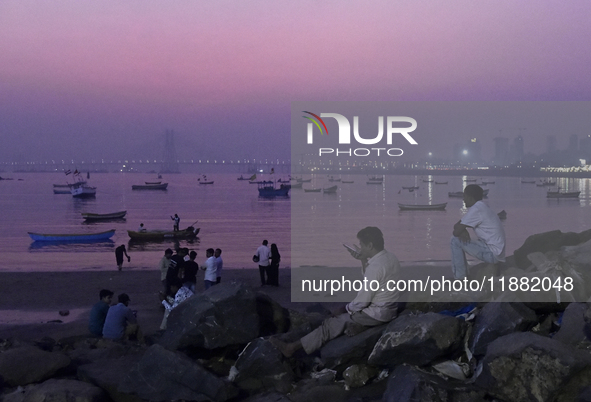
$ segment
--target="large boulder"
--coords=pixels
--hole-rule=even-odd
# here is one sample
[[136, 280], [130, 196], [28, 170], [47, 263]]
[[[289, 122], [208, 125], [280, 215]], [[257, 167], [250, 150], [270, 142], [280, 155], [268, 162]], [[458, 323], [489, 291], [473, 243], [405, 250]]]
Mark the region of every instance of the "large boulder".
[[558, 332], [554, 335], [553, 339], [574, 346], [587, 339], [584, 331], [585, 327], [585, 314], [588, 309], [587, 303], [571, 303], [564, 312], [562, 318], [561, 326]]
[[518, 402], [523, 401], [547, 401], [554, 400], [562, 391], [566, 384], [578, 374], [591, 366], [591, 355], [564, 344], [556, 340], [540, 336], [530, 332], [515, 333], [501, 337], [489, 344], [486, 354], [482, 362], [481, 371], [476, 380], [477, 385], [485, 389], [490, 394], [501, 399]]
[[471, 351], [476, 355], [485, 355], [488, 344], [497, 338], [515, 332], [523, 332], [536, 325], [538, 321], [535, 312], [521, 303], [517, 302], [512, 303], [496, 302], [492, 302], [485, 305], [476, 319], [472, 332], [469, 343]]
[[368, 360], [369, 364], [392, 367], [404, 363], [420, 366], [427, 364], [436, 359], [452, 355], [462, 346], [467, 324], [462, 320], [434, 313], [427, 313], [420, 315], [410, 315], [398, 317], [387, 326], [383, 334], [376, 344]]
[[286, 393], [291, 390], [291, 384], [294, 378], [294, 374], [291, 368], [280, 352], [267, 339], [259, 338], [246, 345], [248, 346], [243, 350], [231, 371], [234, 383], [240, 388], [250, 393], [259, 390], [275, 390], [279, 392]]
[[256, 292], [256, 305], [259, 321], [260, 336], [264, 337], [270, 335], [287, 332], [290, 328], [289, 311], [266, 294], [261, 292]]
[[527, 269], [530, 265], [527, 255], [534, 252], [545, 252], [557, 250], [564, 246], [570, 246], [582, 243], [591, 239], [591, 229], [580, 233], [569, 232], [563, 233], [559, 230], [546, 232], [532, 235], [527, 238], [523, 245], [514, 252], [514, 258], [518, 268]]
[[141, 356], [137, 355], [129, 355], [118, 358], [98, 360], [91, 363], [82, 365], [78, 367], [77, 374], [78, 379], [95, 385], [106, 391], [112, 400], [118, 402], [141, 402], [141, 398], [136, 395], [125, 393], [120, 390], [120, 385], [124, 378], [128, 375], [130, 368], [135, 366], [138, 362]]
[[415, 368], [405, 365], [400, 365], [390, 374], [386, 391], [382, 397], [382, 401], [387, 402], [425, 402], [438, 401], [445, 402], [480, 401], [484, 400], [484, 392], [472, 386], [467, 385], [454, 381], [447, 381], [438, 375], [426, 373]]
[[237, 283], [223, 283], [212, 287], [202, 293], [191, 297], [172, 310], [168, 318], [167, 329], [160, 339], [159, 343], [166, 348], [172, 350], [194, 348], [216, 349], [229, 345], [244, 344], [248, 343], [259, 335], [259, 320], [255, 295], [251, 290]]
[[104, 402], [108, 401], [106, 393], [101, 389], [91, 384], [80, 381], [65, 379], [51, 379], [39, 384], [27, 386], [24, 390], [4, 396], [3, 402], [39, 402], [48, 401], [71, 402]]
[[180, 352], [166, 350], [161, 345], [152, 345], [137, 364], [131, 368], [129, 375], [123, 378], [119, 386], [119, 391], [125, 394], [136, 395], [144, 400], [153, 401], [185, 400], [206, 401], [204, 400], [225, 401], [237, 396], [237, 390], [227, 381], [219, 378], [209, 372], [198, 363]]
[[52, 377], [56, 372], [69, 366], [71, 361], [66, 355], [58, 352], [47, 352], [32, 346], [22, 346], [8, 350], [0, 354], [0, 375], [7, 386], [18, 386], [43, 381]]
[[386, 324], [369, 328], [362, 332], [354, 336], [350, 337], [345, 335], [336, 338], [326, 343], [320, 350], [321, 356], [324, 366], [330, 369], [335, 369], [340, 372], [347, 368], [349, 365], [367, 363], [368, 359], [378, 340], [388, 325]]

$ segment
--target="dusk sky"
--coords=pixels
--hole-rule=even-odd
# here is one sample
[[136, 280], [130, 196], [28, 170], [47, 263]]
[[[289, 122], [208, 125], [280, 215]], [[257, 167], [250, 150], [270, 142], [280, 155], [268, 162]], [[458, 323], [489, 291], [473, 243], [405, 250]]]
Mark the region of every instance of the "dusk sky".
[[[591, 100], [591, 54], [589, 50], [591, 2], [587, 0], [567, 1], [328, 1], [88, 1], [2, 0], [0, 10], [0, 161], [22, 160], [161, 157], [162, 136], [167, 129], [175, 130], [179, 157], [210, 158], [290, 158], [290, 102], [295, 101], [586, 101]], [[544, 133], [531, 129], [524, 131], [526, 152], [543, 152], [547, 134], [557, 135], [559, 148], [566, 148], [569, 135], [588, 135], [577, 127], [559, 132]], [[451, 151], [453, 142], [467, 140], [467, 133], [443, 136], [427, 132], [421, 140]], [[492, 140], [503, 128], [509, 137], [518, 135], [508, 127], [482, 127], [483, 153], [492, 157]]]

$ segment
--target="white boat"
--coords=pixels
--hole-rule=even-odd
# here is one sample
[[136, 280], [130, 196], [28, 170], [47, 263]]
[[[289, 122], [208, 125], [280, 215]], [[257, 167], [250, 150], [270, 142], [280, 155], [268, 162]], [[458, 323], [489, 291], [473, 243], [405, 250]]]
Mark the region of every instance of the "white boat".
[[70, 190], [71, 193], [74, 198], [88, 198], [95, 197], [96, 195], [96, 187], [89, 186], [85, 184], [78, 183], [74, 183], [76, 184], [71, 185]]

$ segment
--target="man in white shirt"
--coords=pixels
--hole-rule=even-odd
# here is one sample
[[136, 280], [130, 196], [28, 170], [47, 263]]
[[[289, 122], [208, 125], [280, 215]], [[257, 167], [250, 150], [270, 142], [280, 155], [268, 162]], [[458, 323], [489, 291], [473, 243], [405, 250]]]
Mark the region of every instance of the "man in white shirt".
[[205, 270], [204, 279], [205, 290], [209, 289], [211, 286], [216, 285], [217, 276], [217, 272], [214, 254], [214, 249], [209, 247], [206, 252], [207, 259], [202, 267]]
[[[483, 195], [483, 189], [474, 183], [464, 189], [464, 204], [470, 210], [454, 225], [453, 236], [451, 240], [452, 268], [455, 279], [465, 279], [468, 267], [465, 252], [487, 263], [505, 262], [505, 232], [499, 217], [482, 201]], [[472, 242], [467, 228], [472, 228], [478, 239]]]
[[[261, 282], [261, 286], [265, 286], [269, 279], [269, 274], [268, 269], [270, 265], [270, 260], [271, 252], [268, 246], [268, 241], [263, 239], [262, 245], [258, 247], [257, 251], [256, 251], [255, 255], [259, 257], [259, 261], [258, 262], [259, 266], [259, 270]], [[265, 280], [265, 272], [267, 278]]]
[[[302, 349], [309, 354], [320, 348], [324, 343], [337, 337], [344, 333], [352, 336], [370, 327], [384, 324], [396, 318], [399, 294], [398, 290], [389, 290], [388, 282], [397, 280], [400, 270], [400, 263], [393, 254], [385, 250], [383, 235], [380, 229], [376, 227], [366, 227], [358, 232], [357, 236], [360, 247], [356, 251], [350, 251], [352, 256], [361, 261], [364, 282], [369, 284], [375, 281], [380, 285], [363, 287], [352, 302], [333, 312], [333, 317], [324, 320], [321, 326], [299, 340], [291, 343], [285, 343], [275, 338], [269, 340], [287, 357], [292, 356], [297, 350]], [[372, 287], [380, 290], [371, 291]]]

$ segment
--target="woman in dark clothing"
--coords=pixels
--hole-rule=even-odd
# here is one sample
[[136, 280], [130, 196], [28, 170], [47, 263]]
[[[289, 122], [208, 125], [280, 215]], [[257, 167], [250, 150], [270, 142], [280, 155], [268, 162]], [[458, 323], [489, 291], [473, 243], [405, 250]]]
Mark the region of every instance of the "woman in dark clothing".
[[268, 284], [274, 286], [279, 287], [278, 279], [279, 275], [279, 271], [280, 255], [276, 244], [274, 242], [271, 246], [271, 257], [269, 269], [268, 274]]

